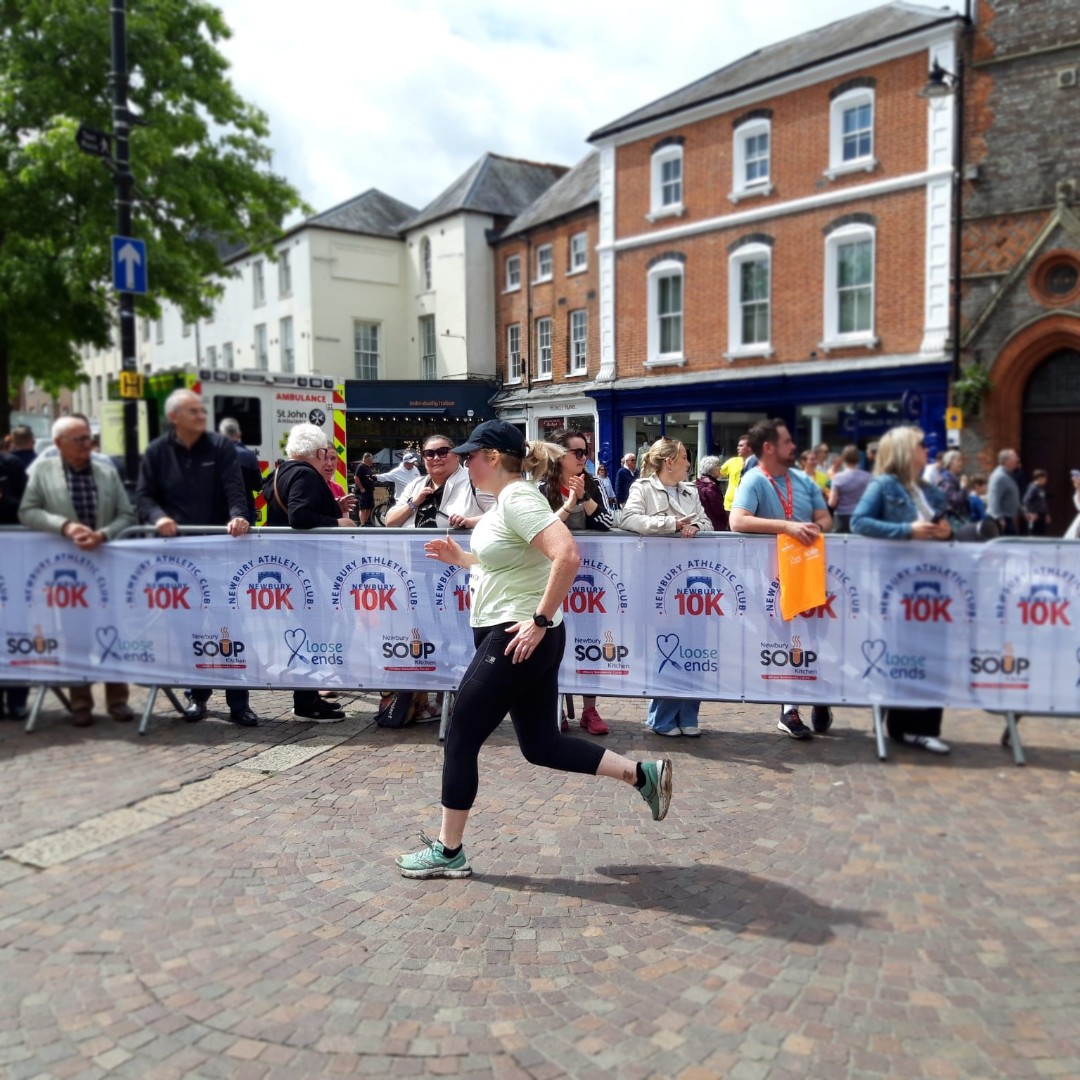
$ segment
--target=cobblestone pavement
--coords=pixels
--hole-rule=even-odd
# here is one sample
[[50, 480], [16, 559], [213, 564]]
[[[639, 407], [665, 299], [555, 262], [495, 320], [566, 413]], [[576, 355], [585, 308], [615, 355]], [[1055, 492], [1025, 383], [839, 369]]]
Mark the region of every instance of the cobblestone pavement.
[[253, 694], [264, 725], [243, 730], [218, 719], [189, 724], [161, 710], [146, 738], [110, 720], [76, 730], [54, 709], [28, 737], [12, 722], [0, 723], [0, 765], [5, 812], [0, 823], [0, 1073], [4, 1078], [409, 1076], [699, 1078], [1080, 1076], [1080, 937], [1078, 933], [1080, 728], [1034, 717], [1021, 724], [1029, 765], [1018, 769], [998, 743], [1002, 721], [978, 712], [947, 715], [951, 759], [900, 749], [883, 765], [876, 760], [867, 710], [838, 710], [833, 732], [804, 745], [777, 733], [773, 707], [705, 705], [701, 740], [645, 736], [641, 701], [600, 701], [613, 730], [605, 743], [638, 759], [663, 751], [674, 759], [674, 800], [667, 820], [654, 824], [637, 793], [615, 782], [541, 771], [522, 761], [505, 724], [483, 751], [480, 796], [465, 844], [475, 873], [468, 881], [409, 881], [397, 876], [392, 857], [415, 846], [417, 830], [437, 830], [440, 751], [433, 725], [389, 733], [372, 727], [373, 697], [353, 696], [343, 725], [314, 725], [289, 719], [287, 694]]

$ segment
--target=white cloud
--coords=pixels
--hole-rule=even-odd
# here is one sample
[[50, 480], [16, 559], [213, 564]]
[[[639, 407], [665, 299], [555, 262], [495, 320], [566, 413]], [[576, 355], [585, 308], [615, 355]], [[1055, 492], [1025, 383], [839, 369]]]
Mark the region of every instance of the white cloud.
[[[238, 92], [270, 115], [274, 169], [286, 176], [316, 210], [327, 209], [373, 186], [418, 207], [430, 201], [486, 151], [537, 160], [573, 164], [587, 152], [586, 137], [594, 130], [761, 47], [879, 5], [877, 0], [667, 0], [549, 0], [543, 5], [510, 4], [503, 0], [383, 0], [348, 4], [327, 0], [309, 0], [283, 8], [257, 0], [218, 0], [234, 35], [224, 46]], [[957, 11], [963, 0], [951, 0], [947, 7]]]

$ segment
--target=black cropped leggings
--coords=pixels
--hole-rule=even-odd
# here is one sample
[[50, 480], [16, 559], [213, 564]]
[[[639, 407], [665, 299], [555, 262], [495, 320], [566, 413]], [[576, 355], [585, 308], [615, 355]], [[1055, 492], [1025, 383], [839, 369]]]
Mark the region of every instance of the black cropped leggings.
[[442, 783], [442, 806], [454, 810], [471, 810], [478, 790], [478, 755], [483, 744], [508, 713], [511, 718], [522, 754], [530, 763], [561, 771], [596, 775], [604, 749], [586, 740], [561, 735], [558, 724], [558, 673], [565, 643], [565, 626], [549, 628], [529, 659], [516, 664], [504, 652], [512, 637], [506, 632], [511, 623], [493, 626], [473, 629], [476, 653], [463, 678], [446, 735]]

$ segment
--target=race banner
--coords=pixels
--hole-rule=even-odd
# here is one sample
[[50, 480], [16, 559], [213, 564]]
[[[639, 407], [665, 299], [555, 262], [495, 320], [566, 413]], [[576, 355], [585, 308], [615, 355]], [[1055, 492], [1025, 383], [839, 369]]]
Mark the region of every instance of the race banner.
[[[788, 621], [782, 618], [774, 539], [710, 534], [690, 540], [612, 534], [577, 535], [582, 562], [563, 606], [568, 635], [561, 680], [563, 691], [608, 696], [664, 696], [736, 701], [847, 704], [941, 705], [1068, 713], [1076, 711], [1080, 674], [1080, 543], [1014, 542], [980, 545], [875, 541], [852, 537], [826, 538], [826, 600]], [[0, 680], [15, 683], [129, 682], [172, 686], [437, 690], [456, 687], [473, 653], [468, 572], [424, 557], [425, 534], [404, 530], [366, 530], [336, 534], [278, 533], [117, 541], [85, 554], [63, 538], [19, 531], [4, 533], [0, 575]]]

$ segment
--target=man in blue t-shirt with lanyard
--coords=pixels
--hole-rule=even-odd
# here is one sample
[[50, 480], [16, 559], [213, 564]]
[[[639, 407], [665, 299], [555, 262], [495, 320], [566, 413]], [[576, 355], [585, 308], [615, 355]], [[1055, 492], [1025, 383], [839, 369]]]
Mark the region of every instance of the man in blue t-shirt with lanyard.
[[[786, 534], [808, 545], [831, 528], [831, 517], [820, 489], [813, 478], [793, 468], [796, 457], [795, 443], [783, 419], [757, 421], [748, 433], [749, 443], [758, 460], [758, 467], [742, 476], [730, 514], [730, 527], [735, 533]], [[783, 704], [778, 728], [796, 739], [810, 739], [813, 732], [803, 723], [796, 705]], [[813, 705], [811, 719], [814, 732], [824, 733], [832, 724], [831, 706]]]

